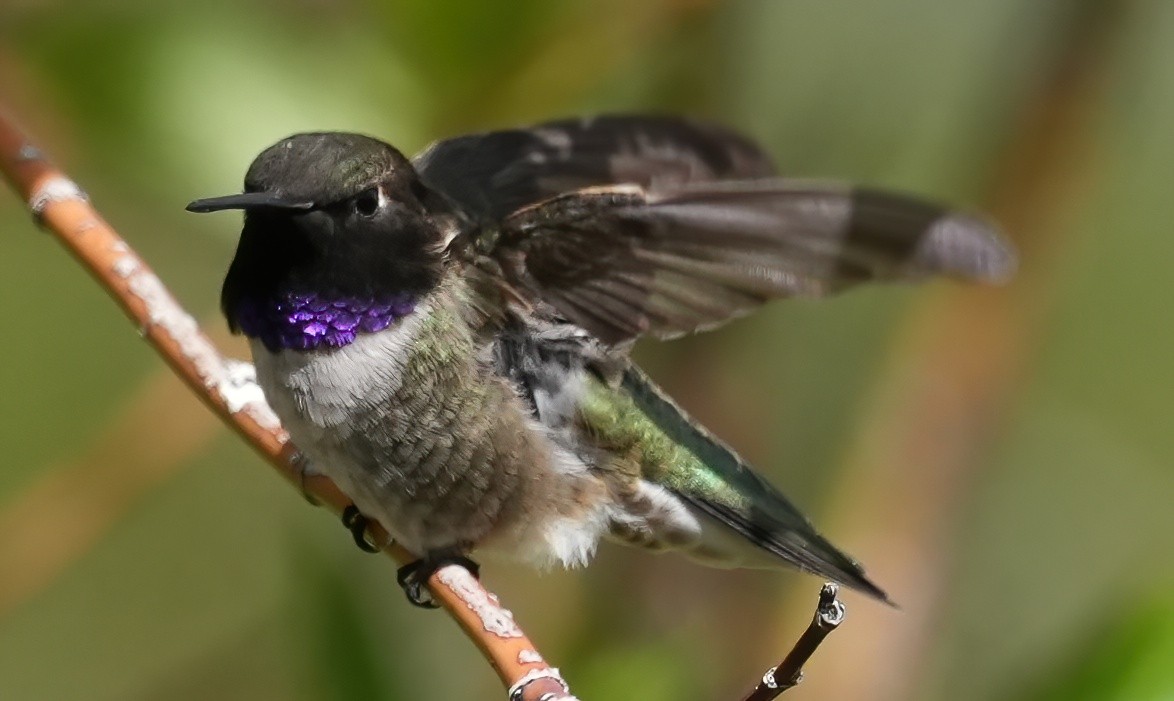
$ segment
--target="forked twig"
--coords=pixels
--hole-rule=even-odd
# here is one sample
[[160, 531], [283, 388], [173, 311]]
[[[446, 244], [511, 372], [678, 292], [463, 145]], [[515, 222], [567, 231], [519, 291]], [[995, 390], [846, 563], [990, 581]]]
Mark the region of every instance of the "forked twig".
[[826, 583], [821, 590], [816, 610], [811, 623], [790, 651], [780, 663], [766, 672], [757, 686], [743, 698], [743, 701], [770, 701], [802, 681], [802, 668], [828, 634], [836, 629], [845, 618], [846, 610], [843, 604], [837, 599], [838, 587], [835, 583]]
[[[42, 226], [51, 232], [98, 281], [139, 328], [145, 338], [206, 405], [241, 436], [290, 482], [316, 501], [339, 515], [351, 502], [328, 478], [318, 475], [305, 479], [298, 467], [299, 455], [267, 404], [251, 375], [251, 365], [222, 357], [191, 316], [175, 300], [155, 274], [96, 212], [79, 186], [49, 162], [0, 109], [0, 170]], [[572, 698], [557, 669], [548, 666], [510, 614], [467, 570], [453, 564], [437, 571], [427, 582], [435, 600], [447, 610], [489, 661], [508, 690], [510, 701], [553, 701]], [[394, 544], [384, 552], [404, 565], [416, 557]], [[387, 534], [372, 523], [372, 536], [379, 542], [388, 542]]]

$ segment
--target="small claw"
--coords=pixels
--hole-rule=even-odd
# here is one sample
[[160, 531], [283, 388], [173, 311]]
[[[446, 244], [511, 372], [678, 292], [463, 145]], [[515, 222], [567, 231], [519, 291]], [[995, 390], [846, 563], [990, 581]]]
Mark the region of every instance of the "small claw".
[[434, 609], [439, 607], [422, 583], [427, 581], [426, 576], [421, 582], [420, 573], [424, 560], [418, 560], [402, 567], [397, 570], [397, 581], [403, 590], [409, 602], [415, 606], [428, 609]]
[[344, 525], [351, 533], [355, 543], [363, 552], [374, 553], [380, 552], [380, 548], [374, 545], [367, 539], [366, 532], [368, 524], [368, 520], [353, 503], [345, 508], [341, 518]]
[[422, 558], [402, 567], [397, 570], [397, 580], [410, 603], [421, 608], [434, 609], [439, 607], [425, 586], [429, 578], [439, 569], [450, 564], [455, 564], [463, 567], [469, 571], [474, 577], [479, 579], [480, 568], [478, 563], [466, 557], [459, 555], [440, 555]]

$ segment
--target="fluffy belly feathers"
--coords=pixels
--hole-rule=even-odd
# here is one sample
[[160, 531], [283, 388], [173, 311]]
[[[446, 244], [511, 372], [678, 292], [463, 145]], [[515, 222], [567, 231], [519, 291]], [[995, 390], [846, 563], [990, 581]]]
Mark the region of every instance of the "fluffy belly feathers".
[[403, 546], [418, 554], [441, 549], [486, 550], [537, 564], [585, 564], [607, 524], [605, 486], [590, 476], [581, 461], [554, 443], [505, 380], [479, 367], [473, 343], [450, 311], [426, 301], [413, 313], [378, 333], [361, 334], [344, 347], [308, 351], [284, 350], [273, 354], [256, 340], [252, 345], [259, 383], [296, 444], [312, 460], [313, 468], [331, 477], [364, 514], [379, 521]]

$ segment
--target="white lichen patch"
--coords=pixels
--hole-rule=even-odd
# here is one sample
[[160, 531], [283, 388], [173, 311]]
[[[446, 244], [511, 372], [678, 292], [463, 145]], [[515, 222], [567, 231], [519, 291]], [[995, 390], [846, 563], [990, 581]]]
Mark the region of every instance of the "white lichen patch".
[[544, 663], [544, 659], [536, 650], [530, 649], [524, 649], [519, 651], [517, 659], [520, 664], [540, 664]]
[[[280, 430], [280, 422], [269, 407], [255, 379], [252, 365], [238, 361], [224, 362], [217, 350], [200, 331], [197, 321], [175, 301], [155, 274], [138, 265], [130, 272], [127, 283], [128, 289], [144, 303], [148, 319], [146, 333], [153, 327], [159, 328], [172, 339], [185, 359], [192, 364], [203, 385], [221, 398], [230, 413], [245, 412], [260, 425], [269, 430]], [[281, 438], [283, 442], [288, 439], [282, 431]]]
[[438, 579], [464, 602], [466, 606], [478, 616], [485, 631], [501, 638], [517, 638], [525, 636], [513, 619], [513, 614], [495, 603], [472, 575], [465, 568], [455, 565], [448, 565], [438, 571]]
[[33, 214], [38, 218], [42, 217], [45, 209], [50, 203], [71, 200], [78, 200], [85, 201], [89, 199], [84, 191], [72, 180], [63, 176], [55, 176], [47, 179], [30, 195], [28, 205]]
[[143, 268], [128, 279], [128, 289], [143, 302], [146, 308], [149, 326], [159, 327], [177, 344], [183, 356], [193, 364], [205, 385], [210, 388], [216, 383], [212, 380], [223, 372], [218, 352], [200, 333], [196, 320], [176, 303], [157, 276]]
[[575, 701], [574, 697], [569, 695], [569, 687], [563, 679], [557, 668], [546, 667], [541, 669], [530, 670], [514, 684], [510, 687], [507, 698], [511, 701], [520, 701], [524, 696], [525, 688], [539, 679], [551, 679], [557, 682], [567, 694], [551, 699], [551, 701]]
[[266, 402], [262, 389], [256, 381], [255, 367], [250, 363], [230, 358], [223, 361], [223, 376], [216, 389], [231, 413], [247, 410], [254, 420], [267, 429], [275, 430], [280, 428], [280, 421]]
[[20, 148], [17, 156], [20, 161], [32, 161], [41, 160], [43, 157], [42, 152], [34, 145], [30, 143], [25, 143]]
[[122, 256], [113, 263], [112, 268], [114, 274], [121, 278], [128, 278], [139, 266], [137, 258], [132, 255], [128, 254]]

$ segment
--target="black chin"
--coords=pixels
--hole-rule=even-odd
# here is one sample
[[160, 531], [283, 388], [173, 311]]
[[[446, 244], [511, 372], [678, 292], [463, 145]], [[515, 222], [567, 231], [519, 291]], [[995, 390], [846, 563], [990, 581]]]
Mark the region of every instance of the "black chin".
[[263, 208], [247, 210], [244, 227], [222, 291], [222, 307], [232, 326], [243, 301], [266, 303], [289, 293], [305, 293], [337, 298], [384, 298], [403, 295], [418, 299], [436, 287], [443, 272], [443, 257], [440, 251], [441, 232], [429, 217], [403, 207], [391, 207], [383, 216], [372, 220], [352, 214], [345, 209], [328, 207], [294, 212]]

